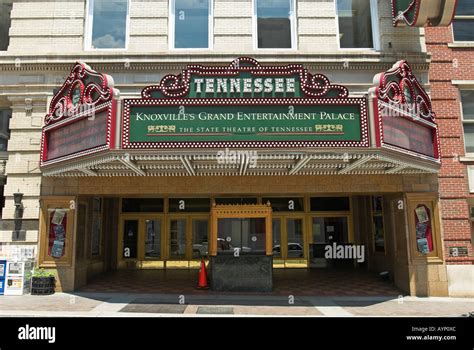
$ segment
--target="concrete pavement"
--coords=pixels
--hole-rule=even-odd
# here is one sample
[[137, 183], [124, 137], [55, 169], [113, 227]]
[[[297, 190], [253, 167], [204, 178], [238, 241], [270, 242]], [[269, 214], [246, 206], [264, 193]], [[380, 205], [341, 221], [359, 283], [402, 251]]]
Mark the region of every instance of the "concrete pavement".
[[145, 294], [119, 293], [57, 293], [50, 296], [0, 296], [0, 317], [164, 317], [211, 317], [216, 315], [221, 317], [242, 316], [288, 316], [301, 317], [305, 316], [318, 317], [332, 316], [337, 317], [369, 316], [386, 317], [391, 316], [436, 317], [464, 316], [474, 312], [474, 298], [458, 298], [376, 297], [317, 297], [301, 296], [227, 295], [209, 295]]

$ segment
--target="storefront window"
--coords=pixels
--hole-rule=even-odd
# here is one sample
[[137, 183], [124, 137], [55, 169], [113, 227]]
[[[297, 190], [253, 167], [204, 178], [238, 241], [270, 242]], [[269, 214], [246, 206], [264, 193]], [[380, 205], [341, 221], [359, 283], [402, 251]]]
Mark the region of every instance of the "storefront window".
[[192, 231], [193, 253], [193, 259], [198, 259], [202, 257], [206, 257], [208, 254], [208, 243], [209, 225], [208, 220], [204, 219], [196, 219], [192, 221]]
[[66, 235], [68, 216], [68, 209], [48, 209], [49, 217], [49, 233], [48, 252], [48, 256], [51, 256], [52, 258], [59, 259], [65, 255], [66, 243]]
[[218, 219], [218, 238], [217, 249], [218, 253], [230, 253], [235, 254], [237, 250], [239, 254], [265, 254], [265, 235], [266, 231], [264, 218], [238, 218], [230, 219]]
[[91, 40], [90, 48], [95, 49], [122, 49], [126, 48], [127, 28], [128, 6], [128, 0], [89, 0], [89, 19], [91, 27]]
[[162, 198], [122, 198], [122, 213], [130, 213], [151, 212], [163, 212], [164, 202]]
[[310, 205], [311, 211], [316, 212], [341, 211], [350, 211], [350, 204], [349, 197], [312, 197], [310, 200]]
[[170, 221], [170, 233], [169, 250], [171, 259], [184, 259], [186, 255], [186, 219], [174, 219]]
[[9, 32], [11, 24], [11, 20], [12, 0], [7, 0], [0, 3], [0, 51], [6, 51], [8, 48], [10, 39]]
[[453, 33], [455, 41], [474, 41], [474, 32], [472, 28], [474, 24], [474, 0], [458, 0], [455, 17], [453, 21]]
[[169, 212], [204, 212], [208, 213], [210, 210], [210, 198], [169, 198]]
[[349, 239], [348, 234], [348, 222], [347, 217], [312, 217], [312, 227], [313, 243], [325, 244], [340, 243], [348, 243]]
[[172, 5], [174, 22], [174, 48], [210, 48], [210, 25], [212, 21], [210, 14], [211, 4], [211, 0], [174, 0]]
[[337, 0], [337, 14], [339, 29], [339, 38], [340, 48], [374, 48], [372, 19], [371, 8], [371, 0]]
[[255, 0], [257, 23], [257, 46], [259, 49], [286, 48], [293, 48], [292, 38], [294, 18], [293, 4], [293, 0]]
[[158, 259], [161, 257], [161, 220], [145, 220], [145, 258], [149, 258]]
[[462, 113], [464, 132], [464, 137], [466, 152], [469, 153], [474, 153], [474, 90], [461, 90]]
[[304, 211], [304, 198], [281, 198], [278, 197], [274, 198], [263, 198], [262, 201], [263, 204], [267, 204], [268, 201], [271, 205], [273, 212], [293, 212]]

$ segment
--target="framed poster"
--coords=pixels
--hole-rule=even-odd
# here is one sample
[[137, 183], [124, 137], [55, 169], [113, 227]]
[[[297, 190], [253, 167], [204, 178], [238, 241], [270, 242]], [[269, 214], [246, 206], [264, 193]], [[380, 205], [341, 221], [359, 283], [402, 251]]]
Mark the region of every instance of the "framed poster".
[[428, 207], [420, 203], [414, 210], [415, 222], [416, 242], [416, 246], [419, 253], [423, 254], [427, 254], [433, 251], [433, 241], [431, 225], [431, 216], [430, 211]]
[[49, 236], [48, 251], [48, 255], [56, 259], [63, 257], [65, 253], [66, 238], [67, 218], [68, 209], [49, 209]]

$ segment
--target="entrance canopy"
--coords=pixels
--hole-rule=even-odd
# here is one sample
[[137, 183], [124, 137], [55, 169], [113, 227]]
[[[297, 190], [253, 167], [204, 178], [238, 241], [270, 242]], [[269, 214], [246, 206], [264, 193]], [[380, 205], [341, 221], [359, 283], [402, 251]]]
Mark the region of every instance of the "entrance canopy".
[[[41, 167], [44, 176], [192, 176], [239, 175], [400, 174], [436, 173], [440, 165], [438, 133], [431, 101], [406, 61], [397, 62], [392, 69], [376, 76], [367, 97], [352, 97], [344, 86], [333, 84], [322, 74], [312, 74], [300, 65], [263, 66], [250, 57], [235, 59], [229, 66], [211, 66], [191, 65], [180, 74], [165, 76], [160, 83], [143, 89], [140, 99], [120, 99], [111, 77], [94, 71], [84, 63], [77, 62], [65, 83], [53, 99], [43, 129]], [[116, 108], [118, 101], [122, 106], [122, 111]]]

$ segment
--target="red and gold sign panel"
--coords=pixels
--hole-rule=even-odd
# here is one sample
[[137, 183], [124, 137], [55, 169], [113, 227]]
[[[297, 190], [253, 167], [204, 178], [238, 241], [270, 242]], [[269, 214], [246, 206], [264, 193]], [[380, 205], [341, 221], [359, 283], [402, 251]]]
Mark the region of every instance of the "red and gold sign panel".
[[51, 102], [49, 111], [45, 118], [45, 125], [42, 133], [41, 166], [47, 165], [61, 161], [113, 148], [114, 142], [115, 118], [115, 110], [116, 102], [114, 98], [113, 79], [109, 76], [96, 72], [84, 63], [77, 62], [74, 66], [65, 82]]

